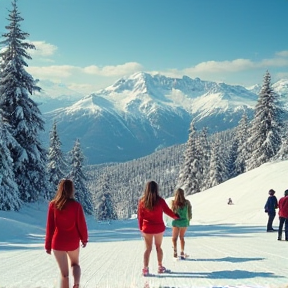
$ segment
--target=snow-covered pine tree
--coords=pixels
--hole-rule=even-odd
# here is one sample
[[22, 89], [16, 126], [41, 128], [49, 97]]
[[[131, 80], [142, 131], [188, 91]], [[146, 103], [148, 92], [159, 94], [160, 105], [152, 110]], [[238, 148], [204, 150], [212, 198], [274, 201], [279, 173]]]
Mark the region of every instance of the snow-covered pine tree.
[[48, 161], [47, 165], [48, 175], [48, 180], [50, 184], [50, 190], [49, 199], [53, 198], [58, 185], [60, 180], [66, 176], [67, 174], [67, 164], [65, 160], [64, 155], [61, 149], [62, 144], [60, 140], [57, 132], [57, 128], [56, 121], [54, 121], [53, 125], [52, 130], [50, 133], [50, 145], [48, 151]]
[[249, 136], [249, 129], [248, 118], [246, 113], [244, 110], [244, 112], [238, 126], [237, 125], [235, 137], [238, 142], [237, 149], [237, 157], [235, 161], [235, 170], [236, 176], [241, 174], [245, 172], [246, 170], [246, 162], [249, 156], [248, 142]]
[[91, 194], [89, 190], [87, 188], [85, 184], [86, 176], [84, 175], [83, 168], [84, 156], [82, 151], [81, 148], [79, 139], [77, 139], [71, 152], [71, 171], [68, 176], [73, 182], [75, 187], [75, 196], [76, 200], [80, 202], [82, 206], [85, 213], [90, 215], [93, 214], [93, 207]]
[[36, 82], [31, 75], [27, 73], [24, 67], [28, 66], [24, 59], [31, 59], [26, 50], [35, 48], [34, 45], [24, 41], [30, 35], [21, 31], [20, 27], [20, 23], [23, 19], [20, 14], [15, 0], [12, 3], [13, 8], [9, 13], [8, 19], [11, 23], [5, 27], [9, 32], [2, 34], [4, 40], [0, 42], [4, 47], [0, 53], [0, 58], [2, 58], [1, 68], [0, 89], [0, 105], [3, 112], [3, 116], [10, 126], [13, 136], [23, 149], [19, 149], [19, 146], [8, 145], [14, 165], [14, 174], [17, 175], [16, 180], [20, 194], [20, 198], [26, 202], [34, 202], [40, 197], [47, 197], [48, 188], [46, 166], [46, 152], [39, 139], [39, 132], [44, 129], [44, 122], [41, 116], [41, 113], [35, 102], [29, 96], [35, 91], [41, 91], [40, 87], [37, 87]]
[[286, 122], [284, 126], [285, 128], [282, 135], [281, 146], [277, 154], [276, 153], [275, 159], [286, 160], [288, 160], [288, 123]]
[[17, 184], [15, 181], [15, 177], [13, 169], [13, 161], [11, 156], [10, 151], [7, 146], [13, 144], [16, 146], [17, 144], [15, 140], [10, 133], [8, 127], [8, 123], [6, 123], [2, 116], [1, 109], [0, 111], [0, 210], [13, 210], [18, 211], [21, 205], [21, 201]]
[[255, 108], [255, 113], [251, 128], [249, 142], [249, 146], [251, 150], [251, 156], [248, 161], [248, 169], [250, 170], [256, 168], [272, 159], [277, 153], [280, 147], [281, 143], [281, 110], [279, 106], [278, 100], [278, 96], [273, 90], [271, 83], [271, 74], [267, 71], [265, 75], [263, 80], [263, 84], [259, 94], [258, 101]]
[[96, 208], [95, 206], [96, 214], [96, 219], [99, 221], [115, 220], [117, 219], [117, 215], [114, 208], [111, 192], [109, 188], [109, 176], [106, 174], [104, 174], [100, 181], [102, 182], [100, 184], [101, 190], [96, 196]]
[[208, 141], [208, 128], [204, 126], [200, 134], [199, 156], [200, 154], [201, 156], [202, 165], [203, 169], [201, 179], [199, 179], [200, 181], [200, 191], [202, 191], [206, 189], [206, 182], [205, 180], [209, 170], [210, 158], [211, 157], [210, 152], [210, 145]]
[[237, 176], [238, 174], [236, 166], [236, 161], [238, 154], [238, 147], [239, 143], [237, 137], [236, 139], [235, 135], [230, 146], [225, 148], [228, 150], [227, 161], [226, 169], [227, 171], [227, 175], [228, 179], [232, 178]]
[[98, 221], [104, 221], [117, 219], [117, 217], [113, 209], [113, 204], [111, 194], [107, 191], [105, 192], [104, 192], [98, 200], [96, 211], [96, 217]]
[[211, 146], [211, 153], [209, 171], [207, 179], [207, 188], [213, 187], [227, 180], [227, 176], [225, 164], [226, 161], [224, 155], [221, 155], [221, 151], [220, 146], [221, 148], [221, 143], [217, 136], [216, 136], [214, 141]]
[[203, 168], [201, 165], [201, 157], [199, 153], [199, 137], [196, 131], [193, 120], [190, 125], [189, 136], [186, 145], [186, 149], [184, 153], [184, 163], [180, 169], [177, 186], [180, 187], [184, 190], [186, 195], [196, 194], [194, 193], [200, 192], [200, 182], [201, 176], [203, 172]]

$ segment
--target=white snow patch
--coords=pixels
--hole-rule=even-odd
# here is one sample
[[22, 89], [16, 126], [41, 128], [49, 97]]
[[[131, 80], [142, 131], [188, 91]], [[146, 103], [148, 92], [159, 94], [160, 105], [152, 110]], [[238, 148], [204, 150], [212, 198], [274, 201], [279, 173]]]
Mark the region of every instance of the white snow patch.
[[[82, 270], [81, 288], [105, 288], [109, 287], [122, 288], [139, 287], [160, 288], [215, 287], [219, 288], [238, 287], [285, 288], [288, 283], [287, 265], [288, 261], [288, 241], [277, 241], [277, 233], [266, 233], [267, 215], [264, 211], [264, 205], [268, 196], [268, 190], [272, 188], [276, 191], [277, 198], [282, 197], [284, 190], [288, 188], [287, 179], [288, 161], [268, 163], [208, 190], [188, 197], [191, 202], [193, 211], [193, 217], [185, 237], [186, 245], [186, 251], [191, 257], [183, 261], [174, 261], [172, 255], [171, 228], [167, 226], [162, 246], [164, 254], [163, 264], [173, 272], [159, 275], [156, 272], [157, 266], [156, 251], [153, 247], [150, 262], [150, 270], [156, 276], [144, 278], [141, 274], [143, 260], [144, 242], [138, 229], [136, 215], [131, 219], [99, 223], [91, 216], [87, 217], [89, 232], [89, 243], [85, 249], [81, 248], [80, 262]], [[47, 203], [24, 205], [20, 212], [8, 212], [0, 211], [0, 288], [44, 288], [59, 287], [59, 272], [54, 257], [45, 253], [44, 244]], [[234, 205], [227, 205], [228, 198], [232, 198]], [[274, 221], [274, 229], [278, 226], [278, 216]], [[170, 219], [165, 216], [165, 221], [169, 224]]]

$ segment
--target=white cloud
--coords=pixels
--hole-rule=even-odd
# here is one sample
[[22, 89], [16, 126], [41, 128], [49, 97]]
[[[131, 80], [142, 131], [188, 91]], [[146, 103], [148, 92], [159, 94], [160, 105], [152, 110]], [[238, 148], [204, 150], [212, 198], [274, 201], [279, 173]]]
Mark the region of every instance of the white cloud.
[[[84, 68], [75, 66], [67, 65], [55, 65], [38, 67], [34, 66], [31, 66], [28, 68], [30, 73], [38, 75], [37, 77], [47, 78], [51, 79], [57, 77], [66, 78], [71, 76], [71, 75], [76, 73], [81, 74], [95, 75], [105, 77], [117, 76], [121, 76], [128, 75], [135, 72], [141, 71], [143, 68], [139, 63], [131, 62], [130, 63], [126, 63], [122, 65], [110, 66], [100, 67], [93, 65], [85, 67]], [[73, 75], [76, 76], [78, 75]]]
[[122, 65], [111, 66], [99, 67], [94, 65], [85, 67], [84, 68], [75, 66], [65, 65], [55, 65], [38, 67], [34, 66], [30, 66], [28, 69], [32, 75], [37, 75], [37, 78], [53, 79], [54, 78], [67, 78], [73, 75], [75, 77], [79, 76], [92, 75], [106, 77], [113, 77], [117, 76], [119, 77], [130, 74], [136, 72], [140, 71], [144, 68], [140, 64], [133, 62], [129, 62], [131, 63], [126, 63]]
[[66, 84], [70, 88], [77, 91], [85, 93], [90, 93], [106, 87], [113, 84], [117, 80], [121, 77], [132, 74], [135, 72], [142, 71], [143, 67], [138, 63], [134, 62], [130, 62], [122, 65], [109, 66], [99, 67], [95, 65], [88, 66], [83, 68], [75, 66], [67, 65], [56, 65], [36, 67], [37, 66], [28, 66], [27, 71], [36, 79], [45, 80], [49, 80], [55, 82], [62, 82]]
[[262, 60], [259, 64], [259, 67], [284, 67], [288, 66], [288, 59], [280, 58], [273, 58], [271, 59], [266, 59]]
[[[202, 62], [194, 66], [183, 69], [170, 69], [165, 71], [157, 72], [167, 76], [174, 77], [182, 77], [184, 74], [192, 78], [199, 77], [204, 80], [206, 80], [230, 83], [232, 78], [236, 79], [237, 77], [243, 79], [243, 74], [247, 78], [254, 73], [259, 72], [260, 70], [264, 71], [269, 70], [275, 68], [283, 68], [288, 67], [288, 59], [280, 57], [280, 53], [283, 57], [288, 51], [284, 51], [275, 54], [276, 56], [270, 59], [264, 59], [260, 61], [256, 62], [249, 59], [237, 59], [230, 61], [210, 61]], [[238, 84], [244, 85], [243, 80], [238, 79]], [[283, 78], [287, 77], [287, 73], [282, 73]], [[237, 81], [233, 80], [234, 84], [237, 84]], [[278, 73], [277, 78], [279, 78], [280, 73]], [[246, 79], [246, 82], [249, 82], [249, 79]]]
[[247, 70], [263, 68], [265, 69], [271, 67], [283, 67], [288, 66], [288, 59], [278, 58], [273, 58], [269, 59], [264, 59], [258, 62], [254, 62], [248, 59], [238, 59], [230, 61], [209, 61], [200, 63], [193, 67], [187, 68], [182, 71], [188, 74], [192, 73], [194, 74], [206, 72], [204, 73], [210, 73], [233, 72], [239, 72]]
[[31, 49], [29, 50], [29, 54], [31, 54], [34, 58], [34, 56], [38, 57], [42, 57], [53, 56], [57, 50], [58, 49], [55, 45], [47, 43], [44, 41], [32, 41], [31, 43], [35, 45], [36, 49]]
[[50, 66], [43, 66], [41, 67], [31, 66], [27, 68], [28, 71], [34, 78], [47, 79], [54, 81], [65, 78], [69, 78], [71, 76], [75, 73], [79, 73], [80, 72], [76, 70], [81, 70], [78, 68], [73, 66], [65, 65], [60, 66], [54, 65]]
[[89, 74], [90, 74], [107, 77], [114, 76], [122, 76], [136, 72], [141, 71], [143, 68], [141, 64], [134, 62], [130, 62], [122, 65], [110, 66], [99, 67], [94, 65], [88, 66], [83, 68], [83, 72]]
[[193, 67], [185, 69], [183, 70], [184, 74], [185, 72], [190, 73], [190, 71], [193, 73], [201, 73], [206, 72], [210, 73], [227, 72], [235, 72], [253, 68], [254, 65], [252, 61], [248, 59], [235, 59], [237, 60], [227, 61], [209, 61], [200, 63]]
[[284, 57], [288, 57], [288, 50], [284, 50], [286, 51], [281, 51], [276, 53], [277, 56]]

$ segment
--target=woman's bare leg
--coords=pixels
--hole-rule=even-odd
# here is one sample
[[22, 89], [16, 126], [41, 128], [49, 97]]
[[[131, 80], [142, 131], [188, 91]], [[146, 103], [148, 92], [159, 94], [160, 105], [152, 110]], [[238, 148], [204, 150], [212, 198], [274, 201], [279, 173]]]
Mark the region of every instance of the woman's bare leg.
[[163, 231], [162, 233], [154, 234], [154, 238], [157, 254], [158, 265], [161, 266], [162, 266], [163, 254], [162, 248], [161, 248], [163, 237]]
[[187, 228], [188, 227], [182, 227], [178, 230], [180, 230], [179, 233], [180, 242], [181, 252], [184, 252], [185, 245], [185, 241], [184, 238]]
[[149, 266], [149, 262], [150, 256], [152, 249], [153, 238], [153, 234], [149, 234], [143, 233], [144, 241], [145, 241], [145, 245], [146, 249], [144, 253], [144, 267], [148, 267]]
[[69, 271], [67, 255], [66, 251], [53, 250], [53, 252], [57, 262], [60, 269], [61, 275], [61, 288], [69, 288]]
[[[177, 255], [177, 241], [179, 234], [180, 229], [177, 227], [172, 227], [172, 242], [174, 251], [174, 255], [176, 253]], [[175, 258], [175, 255], [174, 256]]]
[[67, 253], [69, 257], [72, 270], [72, 274], [74, 279], [74, 287], [78, 287], [80, 282], [81, 273], [81, 269], [79, 263], [79, 255], [80, 251], [79, 248], [73, 251], [68, 251]]

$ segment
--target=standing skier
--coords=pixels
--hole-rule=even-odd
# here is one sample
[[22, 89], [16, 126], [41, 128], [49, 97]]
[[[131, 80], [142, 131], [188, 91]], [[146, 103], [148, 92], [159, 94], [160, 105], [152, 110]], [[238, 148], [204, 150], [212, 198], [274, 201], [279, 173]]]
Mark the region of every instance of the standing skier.
[[274, 210], [278, 208], [278, 203], [277, 199], [275, 195], [274, 196], [275, 192], [273, 189], [270, 189], [268, 193], [269, 193], [269, 196], [267, 200], [264, 208], [266, 213], [268, 213], [267, 231], [268, 232], [273, 232], [278, 230], [273, 229], [272, 225], [275, 217], [276, 215], [276, 210]]

